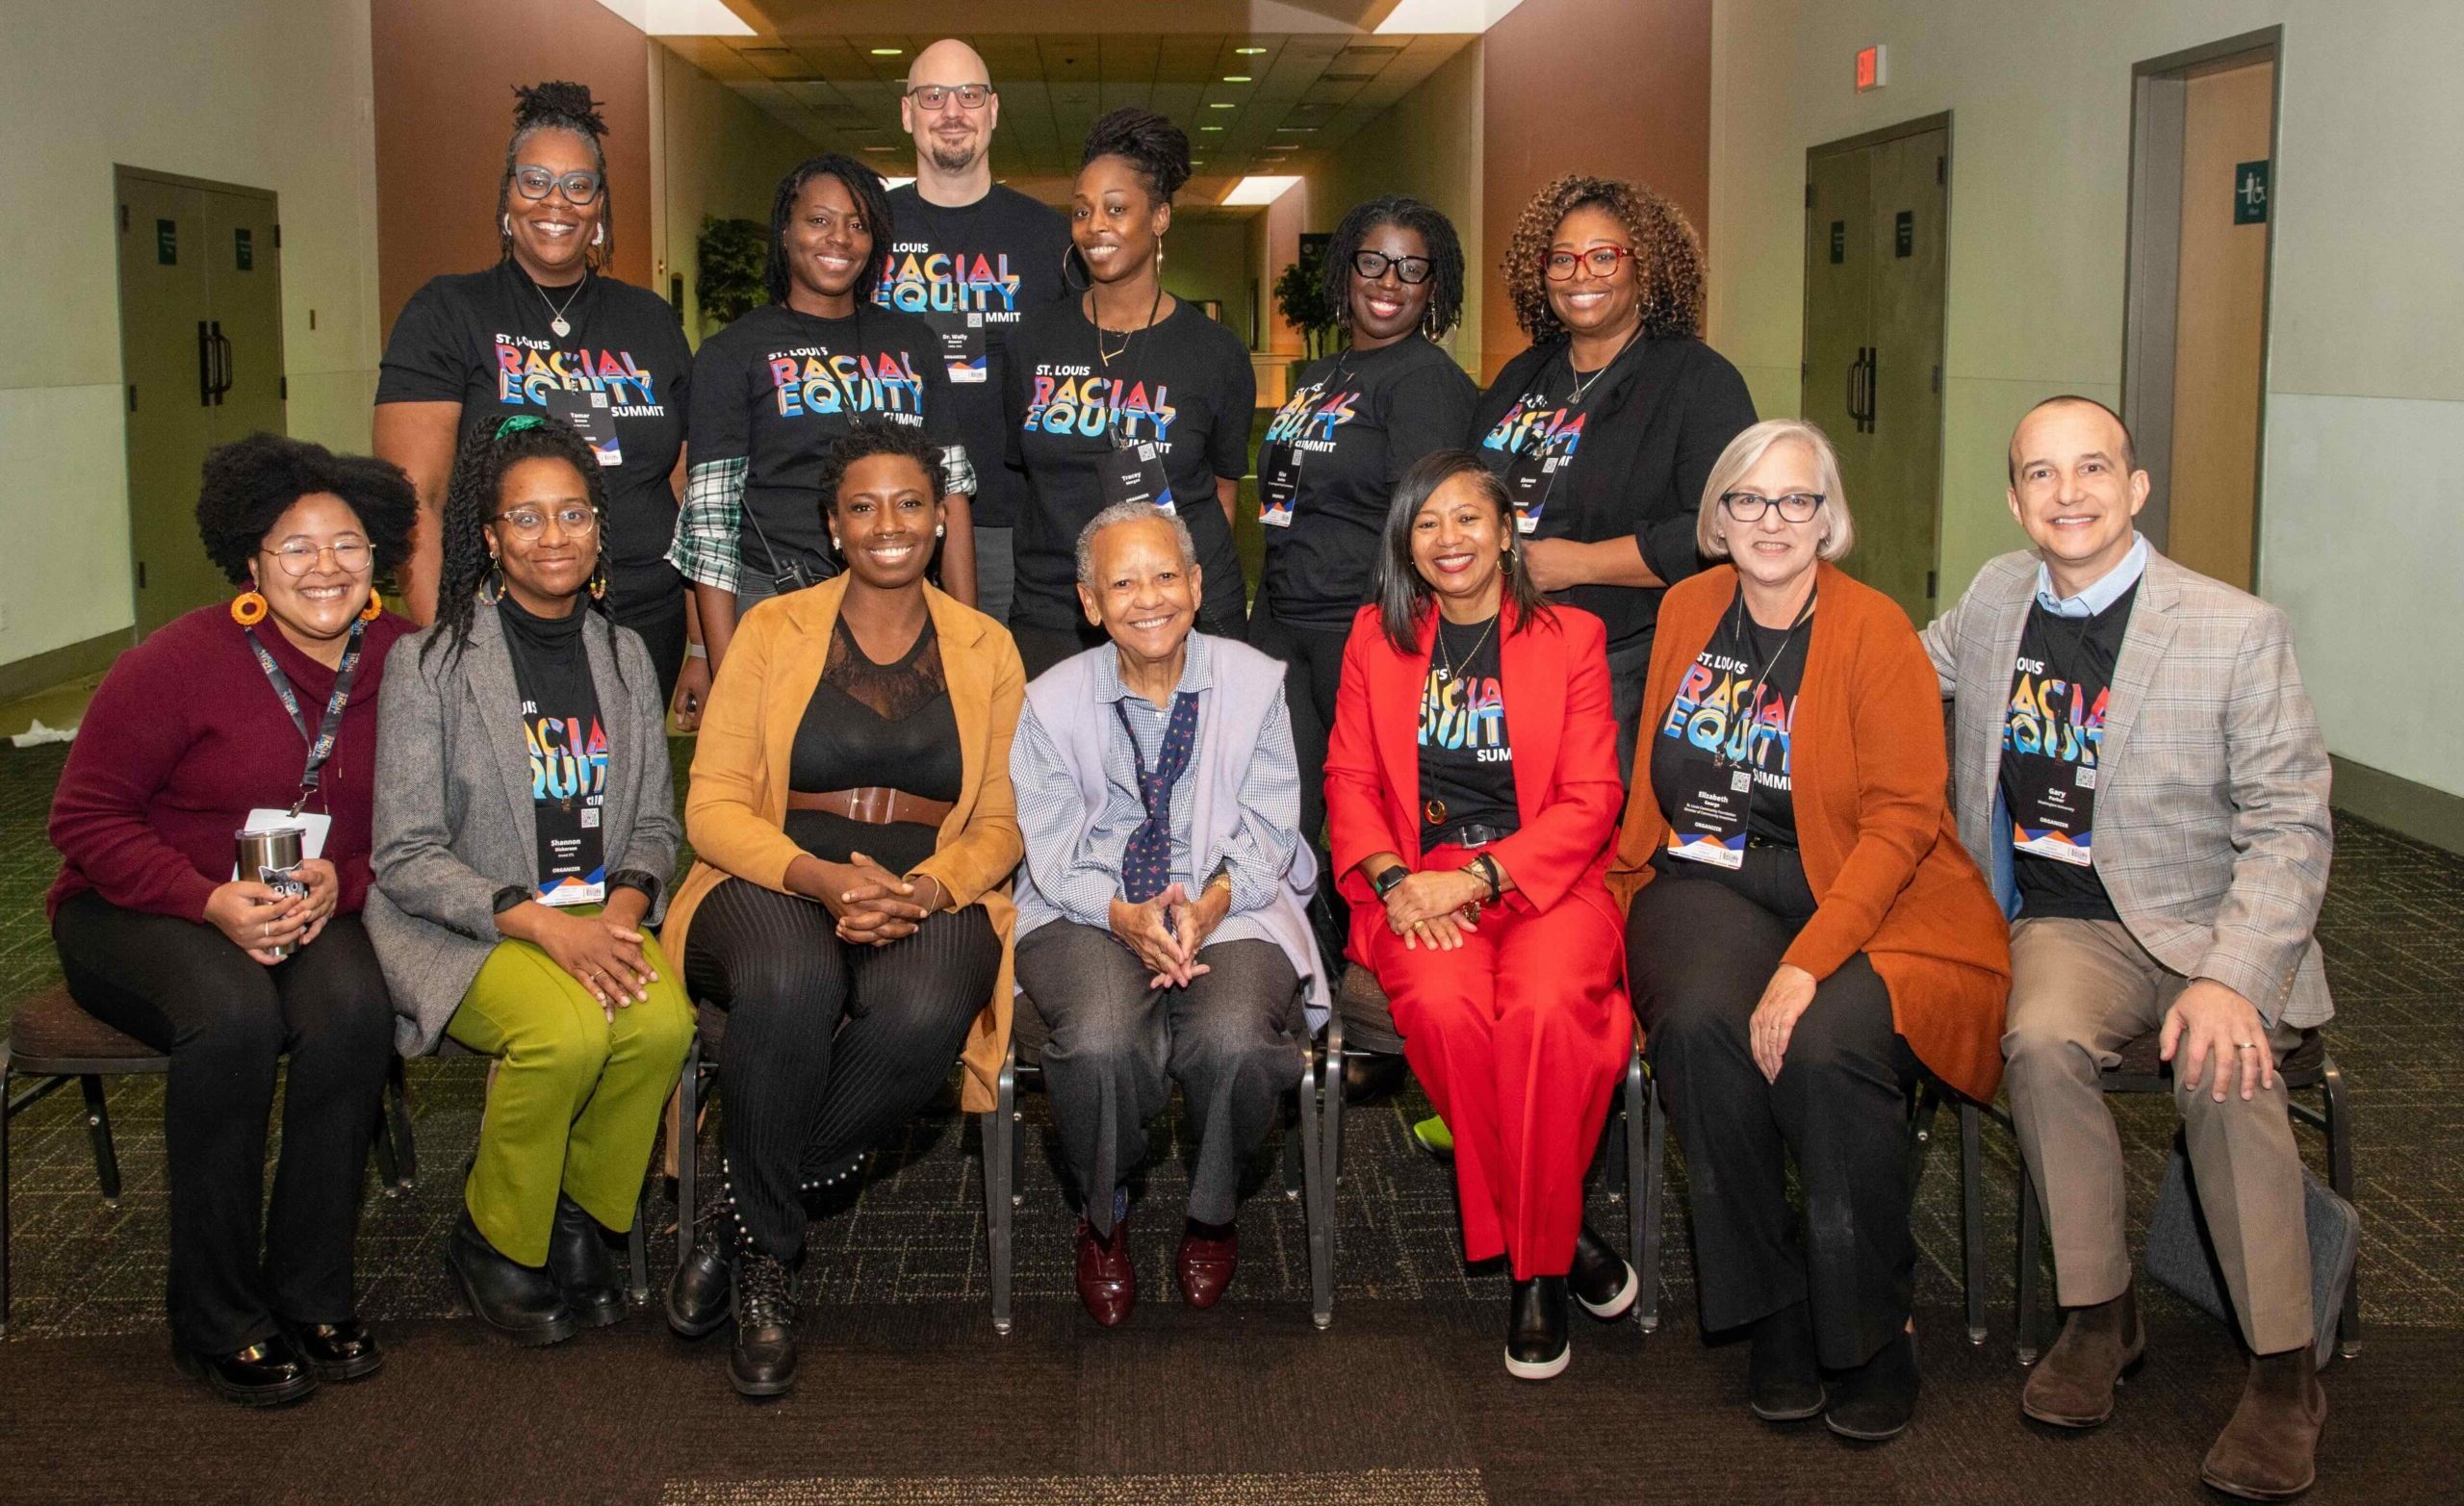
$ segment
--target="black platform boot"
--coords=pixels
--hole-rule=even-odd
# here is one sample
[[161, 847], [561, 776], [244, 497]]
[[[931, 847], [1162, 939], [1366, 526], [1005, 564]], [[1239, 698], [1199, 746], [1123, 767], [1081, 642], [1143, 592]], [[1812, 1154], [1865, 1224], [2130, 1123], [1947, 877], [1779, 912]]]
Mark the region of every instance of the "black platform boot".
[[1640, 1292], [1640, 1280], [1635, 1268], [1585, 1224], [1579, 1228], [1572, 1267], [1567, 1278], [1568, 1289], [1588, 1314], [1601, 1321], [1614, 1321], [1629, 1313]]
[[595, 1218], [569, 1197], [559, 1192], [551, 1233], [547, 1268], [559, 1292], [579, 1321], [600, 1328], [619, 1323], [628, 1314], [628, 1298], [606, 1241], [606, 1233]]
[[538, 1346], [552, 1344], [570, 1338], [576, 1330], [576, 1316], [546, 1269], [520, 1264], [497, 1251], [477, 1229], [466, 1205], [446, 1244], [446, 1261], [452, 1278], [470, 1307], [481, 1320], [522, 1345]]
[[797, 1367], [795, 1269], [786, 1263], [749, 1247], [738, 1256], [733, 1273], [735, 1336], [730, 1358], [730, 1380], [736, 1392], [749, 1398], [783, 1395], [792, 1388]]
[[1552, 1379], [1566, 1368], [1570, 1356], [1567, 1323], [1567, 1279], [1563, 1276], [1542, 1276], [1514, 1282], [1504, 1363], [1509, 1373], [1519, 1379], [1536, 1381]]

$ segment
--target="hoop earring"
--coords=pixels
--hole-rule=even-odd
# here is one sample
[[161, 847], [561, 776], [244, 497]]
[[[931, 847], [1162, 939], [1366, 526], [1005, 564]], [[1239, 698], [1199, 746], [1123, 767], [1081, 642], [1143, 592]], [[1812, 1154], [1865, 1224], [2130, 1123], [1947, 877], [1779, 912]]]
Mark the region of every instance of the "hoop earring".
[[603, 600], [608, 589], [608, 581], [604, 557], [596, 563], [588, 583], [588, 592], [593, 600]]
[[248, 589], [234, 599], [229, 607], [230, 616], [235, 623], [244, 627], [251, 626], [265, 619], [270, 610], [268, 600], [252, 584]]
[[594, 227], [594, 232], [591, 243], [594, 247], [603, 246], [605, 241], [603, 221]]
[[1077, 257], [1078, 266], [1084, 268], [1084, 257], [1079, 257], [1074, 242], [1065, 246], [1062, 256], [1060, 273], [1062, 282], [1065, 290], [1072, 294], [1085, 293], [1091, 285], [1091, 273], [1083, 280], [1073, 279], [1071, 272], [1073, 257]]
[[1165, 251], [1163, 238], [1158, 236], [1154, 261], [1155, 268], [1159, 274], [1163, 267], [1165, 258]]
[[487, 576], [483, 577], [479, 590], [480, 598], [491, 605], [500, 602], [505, 594], [506, 586], [500, 567], [492, 565]]
[[509, 213], [500, 217], [500, 235], [509, 240], [511, 235]]
[[382, 615], [385, 609], [380, 597], [372, 586], [369, 601], [359, 614], [359, 620], [364, 623], [373, 623]]

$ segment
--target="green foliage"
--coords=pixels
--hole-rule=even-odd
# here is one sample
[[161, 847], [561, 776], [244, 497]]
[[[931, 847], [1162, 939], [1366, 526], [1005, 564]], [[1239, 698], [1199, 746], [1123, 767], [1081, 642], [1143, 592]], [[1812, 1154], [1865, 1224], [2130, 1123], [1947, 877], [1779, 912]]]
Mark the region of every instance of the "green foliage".
[[1275, 307], [1286, 322], [1303, 335], [1308, 355], [1313, 359], [1322, 354], [1324, 342], [1336, 327], [1335, 312], [1325, 296], [1323, 282], [1323, 246], [1310, 243], [1302, 249], [1299, 259], [1283, 269], [1271, 287]]
[[769, 249], [769, 226], [750, 219], [723, 219], [706, 216], [697, 242], [698, 268], [695, 290], [705, 331], [725, 326], [766, 300], [765, 273]]

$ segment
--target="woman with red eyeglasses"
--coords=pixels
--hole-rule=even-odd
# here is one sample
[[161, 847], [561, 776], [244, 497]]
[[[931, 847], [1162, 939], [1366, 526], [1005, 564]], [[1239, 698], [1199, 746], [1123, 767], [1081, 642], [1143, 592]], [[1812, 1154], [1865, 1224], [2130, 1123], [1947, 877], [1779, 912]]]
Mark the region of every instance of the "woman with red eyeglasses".
[[1703, 261], [1699, 241], [1681, 211], [1653, 191], [1625, 181], [1569, 174], [1546, 186], [1526, 207], [1513, 233], [1504, 269], [1515, 315], [1532, 345], [1504, 368], [1477, 404], [1470, 439], [1513, 497], [1520, 554], [1537, 585], [1554, 600], [1586, 609], [1605, 623], [1620, 769], [1630, 768], [1654, 627], [1663, 590], [1700, 568], [1693, 539], [1697, 507], [1708, 470], [1731, 439], [1757, 421], [1751, 398], [1736, 369], [1702, 342]]

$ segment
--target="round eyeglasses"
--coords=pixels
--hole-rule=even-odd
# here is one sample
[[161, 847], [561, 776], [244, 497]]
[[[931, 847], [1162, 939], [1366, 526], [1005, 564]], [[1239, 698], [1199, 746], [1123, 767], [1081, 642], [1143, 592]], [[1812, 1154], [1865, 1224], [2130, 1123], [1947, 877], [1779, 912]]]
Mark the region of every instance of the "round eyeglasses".
[[287, 576], [304, 577], [318, 568], [321, 556], [330, 553], [336, 570], [354, 575], [369, 570], [372, 563], [374, 551], [370, 544], [361, 539], [342, 539], [321, 546], [294, 538], [274, 549], [259, 551], [274, 560]]
[[494, 522], [526, 541], [538, 539], [544, 532], [552, 517], [562, 532], [569, 537], [588, 537], [598, 528], [598, 515], [594, 508], [576, 504], [559, 507], [552, 510], [526, 506], [517, 507], [497, 515]]

